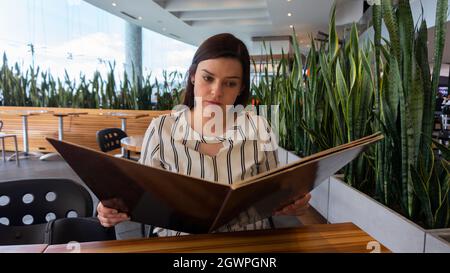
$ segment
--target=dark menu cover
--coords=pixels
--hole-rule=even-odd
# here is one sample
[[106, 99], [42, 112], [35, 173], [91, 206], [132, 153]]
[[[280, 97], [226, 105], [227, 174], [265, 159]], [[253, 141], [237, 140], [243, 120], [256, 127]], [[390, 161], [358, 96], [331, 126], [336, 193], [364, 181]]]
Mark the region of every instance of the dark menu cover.
[[106, 206], [128, 213], [133, 221], [140, 222], [174, 230], [191, 233], [204, 233], [211, 232], [225, 224], [232, 222], [239, 214], [244, 212], [256, 219], [260, 219], [271, 216], [273, 212], [293, 201], [297, 196], [306, 194], [323, 181], [353, 160], [371, 144], [383, 138], [382, 134], [378, 133], [318, 153], [298, 160], [282, 167], [263, 173], [231, 185], [221, 184], [140, 164], [136, 162], [112, 156], [92, 149], [51, 138], [46, 138], [55, 148], [89, 188]]

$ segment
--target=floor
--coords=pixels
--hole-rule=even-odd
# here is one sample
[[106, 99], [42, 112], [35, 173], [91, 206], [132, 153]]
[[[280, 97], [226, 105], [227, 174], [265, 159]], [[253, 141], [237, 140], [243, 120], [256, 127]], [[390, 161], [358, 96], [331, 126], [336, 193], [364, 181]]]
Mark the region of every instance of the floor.
[[[53, 160], [45, 161], [41, 161], [37, 157], [24, 160], [20, 160], [20, 166], [17, 166], [15, 161], [11, 161], [3, 162], [0, 158], [0, 182], [33, 178], [65, 178], [73, 180], [84, 185], [82, 181], [66, 162], [59, 157]], [[311, 224], [326, 223], [326, 221], [314, 208], [310, 207], [307, 213], [297, 218], [297, 217], [282, 216], [274, 217], [274, 225], [279, 228], [284, 227], [293, 227], [305, 224]], [[133, 222], [126, 222], [116, 226], [116, 231], [118, 239], [123, 239], [138, 238], [142, 236], [142, 229], [141, 224]], [[98, 200], [91, 192], [95, 204], [94, 209], [98, 201]]]

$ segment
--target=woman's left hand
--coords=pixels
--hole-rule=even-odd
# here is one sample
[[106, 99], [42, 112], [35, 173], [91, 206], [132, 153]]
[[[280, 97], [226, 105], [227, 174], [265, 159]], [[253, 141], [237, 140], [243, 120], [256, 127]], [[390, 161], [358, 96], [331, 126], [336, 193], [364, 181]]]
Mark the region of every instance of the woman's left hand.
[[280, 215], [298, 216], [301, 215], [305, 214], [307, 210], [309, 207], [309, 202], [311, 198], [311, 194], [309, 193], [296, 200], [294, 203], [290, 204], [279, 210], [274, 213], [275, 216]]

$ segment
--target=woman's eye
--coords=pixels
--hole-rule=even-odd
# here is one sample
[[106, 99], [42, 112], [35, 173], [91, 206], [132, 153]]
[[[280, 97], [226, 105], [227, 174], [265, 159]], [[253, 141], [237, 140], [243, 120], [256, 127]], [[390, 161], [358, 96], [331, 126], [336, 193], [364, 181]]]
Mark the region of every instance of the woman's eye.
[[237, 83], [235, 82], [228, 82], [227, 81], [226, 86], [231, 88], [233, 87], [236, 87], [237, 85]]
[[203, 76], [203, 79], [207, 82], [209, 82], [213, 80], [213, 78], [209, 76]]

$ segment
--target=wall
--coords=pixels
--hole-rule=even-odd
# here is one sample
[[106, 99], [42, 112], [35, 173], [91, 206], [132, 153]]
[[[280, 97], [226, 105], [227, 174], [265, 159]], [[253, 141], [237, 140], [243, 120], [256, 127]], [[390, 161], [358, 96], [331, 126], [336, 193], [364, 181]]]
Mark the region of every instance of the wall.
[[[116, 116], [99, 115], [108, 112], [121, 113], [131, 113], [148, 114], [148, 116], [137, 119], [127, 119], [127, 131], [128, 135], [143, 135], [148, 127], [153, 118], [171, 111], [146, 111], [138, 110], [84, 109], [62, 108], [19, 107], [0, 107], [0, 119], [5, 123], [2, 132], [18, 135], [18, 140], [19, 150], [23, 150], [22, 145], [23, 134], [22, 119], [19, 115], [13, 115], [2, 113], [2, 111], [25, 110], [47, 110], [55, 113], [80, 112], [87, 112], [88, 114], [75, 117], [68, 116], [63, 119], [64, 127], [64, 140], [98, 150], [96, 139], [96, 132], [101, 129], [114, 127], [121, 128], [121, 120]], [[50, 113], [28, 117], [29, 151], [53, 152], [54, 148], [44, 139], [47, 137], [58, 138], [58, 118]], [[14, 150], [13, 142], [9, 140], [6, 141], [6, 150]]]

